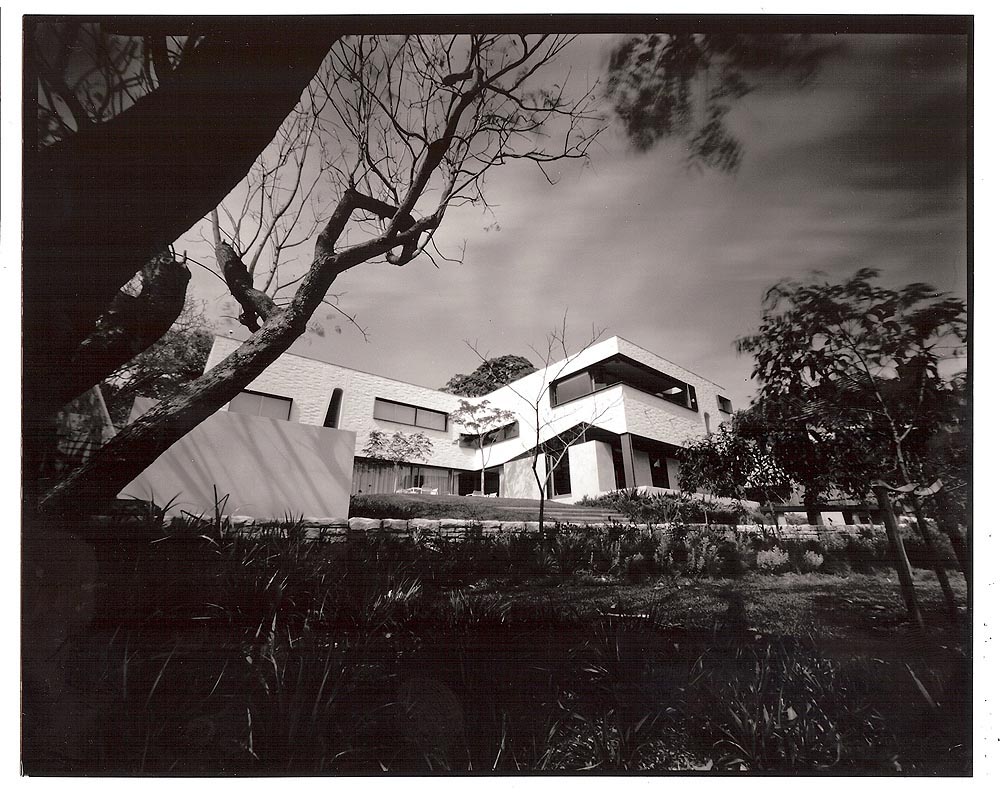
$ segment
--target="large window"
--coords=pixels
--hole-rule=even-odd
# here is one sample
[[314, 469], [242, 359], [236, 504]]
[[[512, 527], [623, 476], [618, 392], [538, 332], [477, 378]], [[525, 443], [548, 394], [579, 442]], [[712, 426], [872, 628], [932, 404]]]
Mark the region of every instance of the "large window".
[[552, 463], [556, 458], [552, 455], [547, 455], [547, 459], [550, 466], [551, 472], [549, 483], [549, 496], [554, 497], [572, 494], [570, 476], [569, 453], [566, 451], [552, 469]]
[[228, 410], [235, 413], [273, 418], [281, 420], [290, 420], [292, 399], [268, 394], [245, 390], [230, 401]]
[[591, 373], [585, 372], [565, 378], [553, 383], [553, 405], [563, 404], [594, 392]]
[[695, 389], [692, 385], [660, 372], [632, 359], [619, 355], [611, 357], [580, 372], [553, 381], [550, 386], [550, 401], [553, 407], [566, 403], [617, 384], [622, 384], [659, 397], [672, 403], [697, 411], [698, 405]]
[[447, 431], [447, 413], [431, 410], [397, 402], [376, 398], [374, 408], [374, 419], [403, 424], [440, 431]]

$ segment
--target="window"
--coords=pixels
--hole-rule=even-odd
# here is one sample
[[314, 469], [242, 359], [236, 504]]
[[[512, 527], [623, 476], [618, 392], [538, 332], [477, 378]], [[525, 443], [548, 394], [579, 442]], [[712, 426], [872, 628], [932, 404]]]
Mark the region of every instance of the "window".
[[338, 428], [340, 409], [343, 393], [342, 388], [336, 388], [333, 391], [324, 423], [324, 427], [333, 428]]
[[487, 433], [484, 436], [484, 444], [489, 445], [515, 438], [519, 436], [519, 423], [516, 421]]
[[380, 420], [440, 431], [447, 431], [447, 413], [417, 407], [407, 404], [376, 398], [374, 408], [374, 418]]
[[[570, 469], [568, 451], [566, 451], [552, 469], [549, 484], [549, 496], [552, 497], [571, 494]], [[553, 460], [555, 459], [553, 455], [548, 455], [547, 459], [551, 468]]]
[[720, 395], [717, 397], [718, 409], [723, 412], [729, 414], [733, 414], [733, 409], [731, 400]]
[[[505, 426], [483, 433], [483, 445], [488, 446], [515, 438], [519, 436], [519, 423], [515, 421]], [[479, 447], [479, 442], [478, 436], [474, 433], [465, 433], [460, 436], [460, 445], [468, 447]]]
[[669, 482], [666, 456], [662, 454], [656, 454], [649, 454], [651, 482], [652, 486], [660, 488], [670, 488]]
[[556, 405], [569, 402], [593, 392], [592, 378], [590, 372], [584, 372], [558, 381], [553, 384], [553, 392], [552, 403]]
[[618, 384], [631, 387], [694, 411], [698, 411], [698, 402], [694, 387], [675, 378], [622, 355], [616, 355], [575, 374], [554, 380], [550, 386], [550, 402], [552, 406], [557, 406]]
[[444, 413], [422, 409], [416, 409], [416, 426], [424, 428], [445, 431], [447, 430], [447, 415]]
[[698, 411], [698, 403], [695, 388], [691, 385], [686, 385], [687, 387], [689, 399], [688, 405], [690, 409], [694, 411]]
[[293, 399], [245, 390], [230, 401], [228, 411], [242, 414], [260, 416], [289, 421], [292, 401]]

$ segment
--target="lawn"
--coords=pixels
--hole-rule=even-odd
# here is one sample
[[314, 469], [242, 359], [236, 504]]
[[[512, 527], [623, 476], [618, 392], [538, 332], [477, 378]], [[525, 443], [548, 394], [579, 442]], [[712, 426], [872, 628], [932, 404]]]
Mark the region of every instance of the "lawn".
[[[480, 543], [415, 542], [378, 538], [336, 544], [310, 538], [291, 522], [248, 538], [220, 522], [129, 522], [73, 540], [80, 555], [90, 548], [97, 567], [88, 604], [66, 603], [73, 621], [56, 628], [60, 646], [44, 659], [28, 650], [24, 686], [24, 767], [29, 774], [213, 775], [578, 772], [714, 772], [890, 774], [966, 774], [971, 770], [968, 659], [963, 625], [947, 620], [932, 573], [918, 570], [916, 580], [928, 627], [920, 634], [906, 623], [894, 576], [886, 571], [768, 575], [752, 571], [734, 579], [667, 571], [640, 577], [626, 571], [560, 573], [539, 541], [515, 540], [499, 552]], [[959, 574], [952, 575], [957, 594], [965, 592]]]
[[[638, 583], [608, 576], [579, 575], [558, 580], [549, 577], [513, 586], [501, 579], [479, 581], [469, 592], [486, 600], [504, 600], [530, 608], [545, 605], [573, 610], [581, 618], [592, 619], [611, 612], [644, 616], [652, 610], [657, 621], [666, 626], [693, 629], [712, 627], [724, 620], [737, 595], [746, 613], [746, 625], [757, 632], [781, 635], [809, 635], [827, 642], [840, 641], [839, 648], [862, 642], [866, 644], [900, 635], [907, 637], [910, 630], [895, 573], [884, 568], [867, 573], [788, 573], [777, 575], [752, 572], [737, 580], [706, 577], [654, 578]], [[928, 630], [956, 645], [954, 628], [943, 612], [939, 583], [932, 570], [914, 569], [914, 580]], [[961, 573], [953, 571], [948, 574], [961, 604], [965, 598], [965, 586]]]

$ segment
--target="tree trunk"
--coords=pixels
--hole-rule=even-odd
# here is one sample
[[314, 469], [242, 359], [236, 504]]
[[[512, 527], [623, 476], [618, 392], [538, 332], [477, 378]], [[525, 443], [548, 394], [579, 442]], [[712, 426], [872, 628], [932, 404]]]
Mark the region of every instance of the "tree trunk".
[[935, 573], [941, 586], [948, 614], [954, 621], [958, 621], [958, 606], [947, 573], [945, 565], [945, 557], [940, 552], [938, 545], [930, 532], [920, 506], [919, 499], [912, 492], [909, 496], [917, 519], [918, 528], [925, 543], [930, 553]]
[[819, 493], [814, 489], [807, 487], [804, 493], [803, 501], [806, 508], [807, 520], [809, 525], [818, 526], [823, 526], [822, 516], [819, 507]]
[[111, 309], [99, 319], [93, 331], [83, 342], [74, 354], [63, 385], [51, 387], [51, 402], [60, 409], [84, 392], [105, 379], [132, 359], [156, 343], [174, 324], [184, 307], [187, 286], [191, 275], [187, 267], [168, 254], [163, 254], [148, 263], [143, 270], [143, 281], [140, 293], [135, 297], [119, 291]]
[[208, 373], [192, 382], [173, 398], [162, 402], [120, 432], [89, 461], [46, 494], [41, 501], [42, 511], [47, 514], [86, 515], [110, 503], [125, 486], [170, 446], [201, 423], [237, 394], [279, 356], [303, 333], [308, 317], [296, 320], [286, 312], [268, 321], [260, 331]]
[[888, 488], [877, 485], [874, 489], [883, 518], [887, 536], [893, 552], [894, 560], [903, 596], [911, 621], [922, 629], [924, 625], [913, 581], [911, 566], [908, 560], [903, 542], [898, 530], [896, 517], [889, 494]]
[[[50, 419], [64, 404], [65, 393], [55, 391], [64, 383], [74, 353], [112, 303], [118, 291], [144, 264], [196, 224], [243, 178], [297, 102], [336, 38], [328, 27], [313, 20], [271, 21], [265, 25], [243, 24], [209, 34], [170, 75], [170, 80], [109, 121], [94, 125], [40, 152], [27, 132], [24, 141], [23, 321], [23, 405], [29, 412], [25, 442], [30, 441], [39, 421]], [[25, 84], [35, 90], [29, 74]]]
[[939, 525], [948, 537], [964, 576], [967, 588], [967, 597], [971, 597], [972, 579], [971, 561], [967, 541], [967, 536], [963, 538], [960, 528], [960, 519], [949, 496], [942, 489], [934, 497], [936, 519]]

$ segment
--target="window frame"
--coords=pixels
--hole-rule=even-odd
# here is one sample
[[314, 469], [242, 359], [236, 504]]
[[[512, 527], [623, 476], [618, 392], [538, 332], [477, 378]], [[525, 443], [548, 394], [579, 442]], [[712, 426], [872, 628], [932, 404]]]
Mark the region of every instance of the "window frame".
[[[396, 401], [378, 396], [374, 398], [372, 416], [374, 420], [425, 429], [431, 431], [438, 431], [447, 433], [450, 422], [450, 417], [448, 413], [443, 411], [417, 405]], [[378, 416], [377, 411], [379, 402], [411, 410], [413, 411], [413, 422], [408, 422], [395, 420]], [[423, 425], [417, 422], [418, 416], [417, 411], [421, 411], [443, 416], [444, 420], [444, 428]]]
[[[616, 354], [566, 375], [554, 378], [549, 384], [549, 396], [550, 408], [561, 406], [619, 385], [631, 388], [691, 411], [699, 412], [696, 389], [693, 385], [623, 354]], [[631, 384], [624, 380], [619, 380], [597, 387], [593, 374], [594, 371], [604, 369], [605, 363], [618, 359], [674, 383], [681, 388], [681, 392], [671, 395], [659, 395]], [[558, 385], [582, 375], [587, 375], [590, 381], [590, 391], [564, 401], [557, 401]]]
[[[277, 420], [291, 421], [291, 415], [294, 398], [271, 393], [254, 390], [243, 389], [234, 398], [230, 400], [227, 406], [227, 411], [237, 414], [249, 415], [259, 417], [265, 417]], [[258, 413], [249, 413], [231, 409], [232, 402], [242, 395], [248, 395], [266, 398], [288, 402], [288, 408], [287, 417], [283, 419], [265, 415]]]

